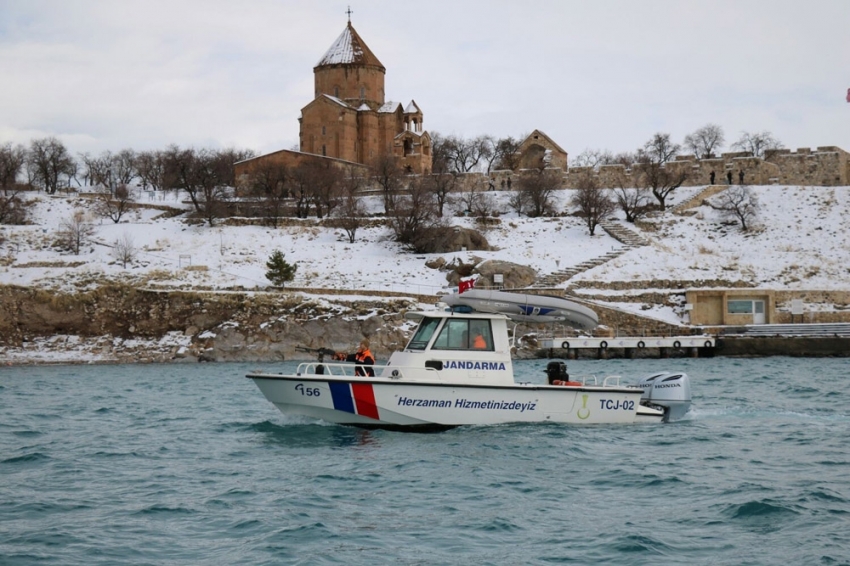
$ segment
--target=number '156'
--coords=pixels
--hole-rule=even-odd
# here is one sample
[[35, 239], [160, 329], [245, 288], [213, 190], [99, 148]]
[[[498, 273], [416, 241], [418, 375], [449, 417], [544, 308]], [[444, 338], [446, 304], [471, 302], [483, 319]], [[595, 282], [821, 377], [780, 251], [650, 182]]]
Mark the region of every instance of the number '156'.
[[316, 396], [316, 397], [320, 396], [320, 392], [319, 388], [306, 387], [300, 383], [295, 386], [296, 390], [300, 392], [304, 396]]

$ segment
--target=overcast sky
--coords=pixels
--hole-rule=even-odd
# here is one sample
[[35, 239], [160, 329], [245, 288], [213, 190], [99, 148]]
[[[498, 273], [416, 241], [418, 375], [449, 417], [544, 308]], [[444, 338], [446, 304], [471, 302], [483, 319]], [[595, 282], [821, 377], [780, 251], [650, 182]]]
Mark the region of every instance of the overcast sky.
[[[769, 131], [789, 148], [837, 145], [850, 152], [850, 104], [845, 99], [850, 83], [850, 0], [723, 0], [710, 2], [651, 0], [468, 0], [411, 2], [371, 0], [351, 3], [353, 26], [386, 68], [386, 98], [405, 104], [414, 98], [424, 113], [426, 130], [469, 137], [485, 134], [517, 137], [539, 128], [574, 157], [586, 148], [633, 151], [656, 132], [670, 133], [675, 141], [707, 123], [718, 123], [726, 132], [727, 147], [745, 132]], [[313, 97], [313, 67], [345, 28], [348, 2], [277, 0], [228, 1], [216, 0], [0, 0], [0, 142], [22, 142], [49, 135], [58, 136], [73, 152], [163, 148], [167, 145], [249, 148], [261, 153], [297, 146], [299, 112]]]

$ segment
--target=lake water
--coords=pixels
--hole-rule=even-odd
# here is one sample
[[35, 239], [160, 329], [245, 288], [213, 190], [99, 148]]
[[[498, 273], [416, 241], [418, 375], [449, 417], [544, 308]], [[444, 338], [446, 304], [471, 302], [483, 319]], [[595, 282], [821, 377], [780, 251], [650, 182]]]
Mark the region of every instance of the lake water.
[[[281, 415], [243, 374], [252, 369], [291, 370], [294, 364], [228, 364], [0, 367], [0, 565], [261, 564], [609, 564], [850, 565], [850, 375], [847, 359], [711, 359], [574, 361], [570, 372], [638, 376], [666, 368], [690, 373], [695, 406], [685, 421], [664, 425], [574, 427], [550, 424], [460, 428], [434, 435], [351, 429]], [[521, 379], [543, 383], [545, 360], [516, 363]]]

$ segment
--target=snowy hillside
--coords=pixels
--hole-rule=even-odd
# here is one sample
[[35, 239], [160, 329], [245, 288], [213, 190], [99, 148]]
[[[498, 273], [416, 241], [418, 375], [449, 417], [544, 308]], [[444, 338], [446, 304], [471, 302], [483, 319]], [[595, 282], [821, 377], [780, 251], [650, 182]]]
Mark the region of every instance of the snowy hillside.
[[[213, 227], [187, 224], [182, 216], [167, 218], [155, 209], [134, 210], [118, 224], [94, 216], [91, 201], [77, 196], [33, 194], [32, 226], [0, 226], [5, 242], [0, 245], [0, 283], [67, 290], [90, 288], [108, 278], [170, 288], [266, 289], [265, 262], [276, 248], [284, 252], [287, 261], [298, 263], [298, 272], [292, 286], [357, 290], [393, 290], [406, 293], [433, 294], [447, 290], [446, 273], [424, 266], [430, 256], [405, 253], [391, 239], [386, 228], [361, 229], [353, 245], [338, 231], [312, 225], [276, 228], [258, 227]], [[647, 231], [622, 222], [648, 240], [651, 245], [633, 249], [608, 262], [575, 276], [571, 282], [595, 283], [664, 280], [744, 280], [753, 286], [777, 289], [850, 289], [850, 240], [842, 218], [847, 210], [850, 187], [752, 187], [760, 202], [759, 215], [749, 233], [725, 222], [719, 212], [705, 205], [690, 210], [690, 215], [664, 214], [647, 219]], [[600, 229], [590, 238], [581, 219], [571, 216], [535, 219], [516, 216], [507, 205], [509, 193], [498, 192], [501, 223], [484, 233], [496, 251], [441, 254], [447, 260], [498, 259], [530, 266], [542, 276], [624, 247]], [[82, 208], [94, 226], [94, 237], [76, 256], [53, 247], [60, 224]], [[116, 260], [112, 244], [128, 237], [137, 251], [135, 260], [125, 268]], [[704, 187], [678, 189], [667, 201], [670, 207], [699, 193]], [[138, 203], [185, 207], [172, 192], [161, 201], [142, 196]], [[558, 210], [565, 210], [569, 191], [560, 192]], [[457, 217], [453, 223], [473, 227], [473, 220]], [[376, 212], [381, 207], [377, 199], [370, 203]]]

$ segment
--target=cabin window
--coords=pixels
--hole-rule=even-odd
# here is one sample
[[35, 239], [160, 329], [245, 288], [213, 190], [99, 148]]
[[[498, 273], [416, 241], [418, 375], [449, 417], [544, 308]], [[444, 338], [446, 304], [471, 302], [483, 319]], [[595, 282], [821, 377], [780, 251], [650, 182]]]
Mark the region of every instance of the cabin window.
[[452, 350], [493, 351], [493, 344], [492, 333], [489, 320], [456, 319], [451, 317], [446, 323], [434, 343], [433, 349]]
[[418, 350], [425, 350], [441, 319], [431, 318], [424, 318], [421, 322], [415, 334], [408, 344], [407, 349]]

